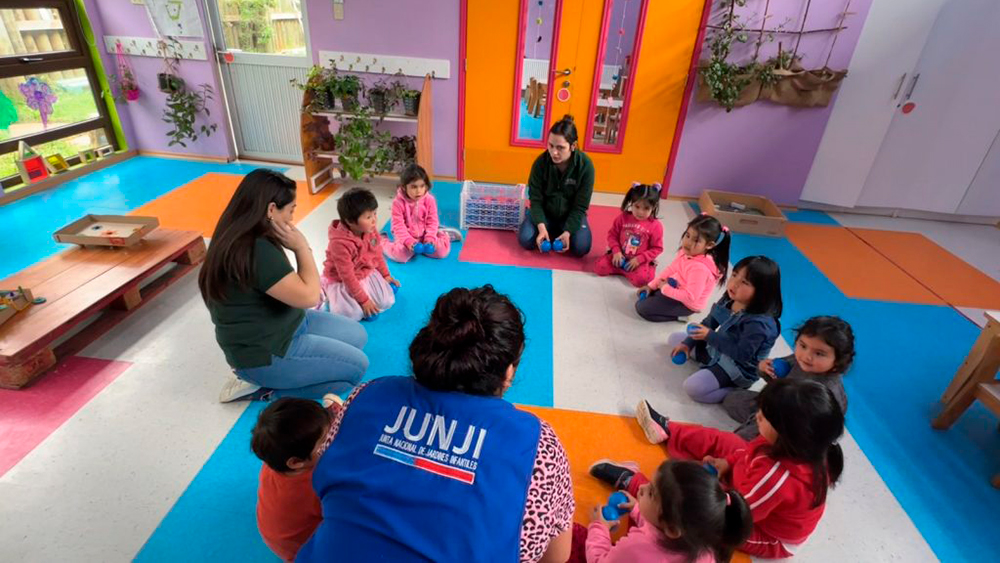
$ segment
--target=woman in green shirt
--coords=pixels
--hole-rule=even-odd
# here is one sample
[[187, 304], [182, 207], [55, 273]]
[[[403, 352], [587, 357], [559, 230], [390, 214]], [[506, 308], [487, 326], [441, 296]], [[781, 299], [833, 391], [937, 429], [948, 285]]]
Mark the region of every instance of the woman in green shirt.
[[561, 242], [562, 252], [569, 251], [573, 256], [581, 257], [589, 253], [592, 243], [592, 237], [587, 218], [587, 213], [594, 188], [594, 167], [589, 157], [577, 148], [577, 132], [572, 116], [567, 115], [550, 128], [547, 143], [547, 150], [536, 159], [530, 173], [528, 184], [531, 207], [520, 228], [518, 235], [520, 246], [531, 251], [542, 246], [543, 241]]
[[[320, 298], [320, 277], [308, 242], [292, 222], [295, 207], [296, 185], [281, 173], [257, 168], [243, 179], [218, 222], [199, 276], [199, 287], [216, 329], [216, 338], [236, 376], [224, 385], [219, 401], [227, 402], [246, 396], [274, 398], [285, 396], [319, 398], [328, 393], [345, 394], [358, 383], [368, 367], [368, 358], [362, 350], [367, 340], [367, 332], [358, 322], [334, 314], [313, 310]], [[294, 252], [298, 270], [293, 269], [283, 248]]]

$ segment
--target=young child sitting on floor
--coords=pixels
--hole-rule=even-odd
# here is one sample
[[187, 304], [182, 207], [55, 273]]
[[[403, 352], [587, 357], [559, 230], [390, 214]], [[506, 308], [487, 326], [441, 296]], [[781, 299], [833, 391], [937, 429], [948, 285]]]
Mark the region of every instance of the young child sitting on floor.
[[[787, 374], [777, 373], [774, 366], [776, 360], [768, 359], [760, 361], [758, 370], [763, 378], [770, 382], [783, 376], [789, 379], [812, 379], [821, 383], [831, 390], [844, 414], [847, 410], [847, 399], [842, 377], [852, 364], [855, 354], [853, 330], [849, 324], [836, 316], [818, 316], [809, 319], [795, 330], [796, 336], [794, 354], [780, 359], [790, 369]], [[759, 435], [755, 414], [757, 410], [759, 392], [742, 389], [737, 389], [728, 394], [723, 401], [723, 407], [732, 418], [741, 424], [734, 432], [746, 440], [752, 440]]]
[[[843, 453], [837, 441], [844, 431], [844, 417], [832, 392], [826, 387], [812, 379], [781, 379], [767, 386], [761, 394], [757, 420], [761, 435], [749, 443], [735, 434], [705, 427], [674, 422], [652, 409], [645, 400], [637, 406], [637, 421], [651, 443], [665, 443], [671, 459], [693, 459], [712, 466], [725, 487], [740, 493], [749, 504], [754, 525], [752, 533], [738, 549], [752, 556], [764, 558], [790, 558], [813, 532], [824, 512], [827, 492], [838, 480], [843, 470]], [[603, 461], [591, 467], [591, 474], [617, 488], [626, 490], [634, 495], [638, 487], [648, 481], [632, 464]]]
[[689, 222], [681, 240], [680, 246], [672, 262], [657, 276], [637, 293], [640, 297], [635, 305], [637, 313], [644, 319], [655, 322], [666, 322], [684, 319], [692, 313], [701, 311], [707, 304], [714, 287], [724, 284], [728, 270], [731, 237], [727, 229], [713, 217], [703, 214]]
[[262, 411], [252, 432], [251, 448], [255, 455], [263, 461], [259, 478], [257, 509], [257, 521], [259, 532], [266, 545], [282, 560], [291, 562], [322, 520], [321, 504], [312, 487], [313, 468], [319, 457], [319, 449], [334, 419], [340, 410], [341, 399], [333, 394], [323, 398], [328, 409], [311, 400], [287, 397], [276, 400]]
[[663, 252], [663, 226], [657, 218], [661, 187], [659, 183], [650, 185], [634, 183], [625, 196], [621, 205], [621, 213], [615, 220], [607, 234], [608, 252], [594, 263], [594, 271], [598, 276], [623, 275], [636, 287], [646, 286], [655, 276], [655, 259]]
[[398, 190], [392, 204], [391, 229], [393, 240], [383, 238], [383, 249], [386, 256], [397, 262], [407, 262], [417, 254], [422, 254], [434, 258], [445, 258], [449, 253], [452, 240], [461, 240], [461, 233], [455, 229], [444, 228], [439, 230], [440, 225], [436, 200], [431, 193], [432, 183], [426, 171], [419, 165], [411, 162], [401, 173]]
[[729, 392], [736, 388], [748, 389], [758, 378], [757, 364], [768, 355], [780, 332], [779, 320], [782, 310], [780, 271], [776, 263], [764, 256], [752, 256], [740, 260], [735, 266], [724, 296], [713, 306], [709, 315], [702, 324], [690, 325], [686, 332], [675, 333], [668, 336], [668, 344], [674, 347], [671, 353], [672, 357], [693, 358], [703, 366], [684, 381], [683, 389], [695, 401], [706, 403], [720, 403]]
[[750, 509], [743, 497], [736, 491], [724, 491], [718, 478], [699, 463], [688, 461], [665, 461], [660, 465], [652, 482], [641, 484], [639, 479], [635, 479], [634, 495], [626, 491], [628, 502], [619, 505], [620, 509], [628, 511], [632, 523], [627, 534], [612, 546], [610, 531], [618, 523], [605, 520], [601, 507], [595, 507], [589, 528], [574, 523], [573, 547], [569, 562], [608, 563], [709, 563], [729, 561], [735, 548], [742, 544], [751, 533], [753, 524]]
[[369, 190], [357, 187], [347, 191], [339, 200], [337, 206], [340, 219], [333, 221], [329, 229], [329, 240], [323, 274], [321, 279], [324, 303], [320, 305], [331, 312], [354, 320], [371, 319], [379, 313], [390, 308], [395, 303], [395, 289], [401, 285], [390, 273], [383, 255], [377, 229], [377, 200]]

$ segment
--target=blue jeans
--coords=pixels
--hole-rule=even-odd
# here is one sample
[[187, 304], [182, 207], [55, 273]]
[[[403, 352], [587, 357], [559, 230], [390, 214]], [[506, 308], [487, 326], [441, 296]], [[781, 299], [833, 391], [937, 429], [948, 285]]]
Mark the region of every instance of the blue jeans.
[[252, 368], [235, 370], [237, 376], [246, 381], [273, 390], [272, 398], [287, 396], [317, 399], [328, 393], [345, 394], [358, 384], [368, 368], [369, 361], [362, 349], [367, 341], [367, 333], [360, 323], [337, 315], [315, 310], [306, 310], [304, 319], [297, 329], [284, 357], [272, 356], [271, 365]]
[[[586, 217], [584, 217], [581, 227], [576, 233], [571, 234], [568, 252], [572, 255], [578, 257], [584, 256], [590, 252], [592, 244], [592, 236], [588, 221]], [[519, 229], [518, 236], [519, 244], [524, 248], [528, 250], [534, 250], [537, 248], [536, 241], [538, 234], [538, 229], [529, 216], [526, 216]], [[554, 228], [550, 228], [549, 231], [550, 240], [554, 241], [563, 232], [560, 228], [557, 233]]]

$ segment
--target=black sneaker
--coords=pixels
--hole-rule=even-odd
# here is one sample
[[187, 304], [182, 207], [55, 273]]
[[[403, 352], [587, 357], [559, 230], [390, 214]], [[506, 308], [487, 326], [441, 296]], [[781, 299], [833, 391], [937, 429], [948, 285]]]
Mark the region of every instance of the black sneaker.
[[626, 488], [631, 477], [640, 470], [637, 463], [629, 461], [627, 462], [617, 462], [607, 459], [601, 459], [592, 464], [589, 470], [590, 475], [620, 490]]
[[665, 442], [669, 439], [669, 431], [668, 426], [669, 418], [657, 412], [651, 407], [647, 401], [643, 400], [638, 403], [636, 410], [636, 417], [639, 424], [650, 443], [657, 444]]

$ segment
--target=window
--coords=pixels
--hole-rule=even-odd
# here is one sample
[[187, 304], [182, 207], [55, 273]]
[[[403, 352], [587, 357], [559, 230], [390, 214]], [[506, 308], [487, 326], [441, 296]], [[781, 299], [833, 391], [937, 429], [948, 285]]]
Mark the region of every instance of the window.
[[306, 45], [301, 10], [301, 0], [217, 0], [219, 12], [221, 17], [225, 44], [228, 49], [252, 53], [297, 56], [306, 56]]
[[114, 138], [106, 106], [102, 100], [92, 62], [81, 40], [82, 34], [74, 3], [70, 0], [5, 0], [5, 7], [0, 10], [0, 182], [6, 187], [20, 182], [15, 163], [18, 145], [22, 140], [44, 155], [59, 153], [71, 164], [78, 162], [77, 151], [105, 145]]

